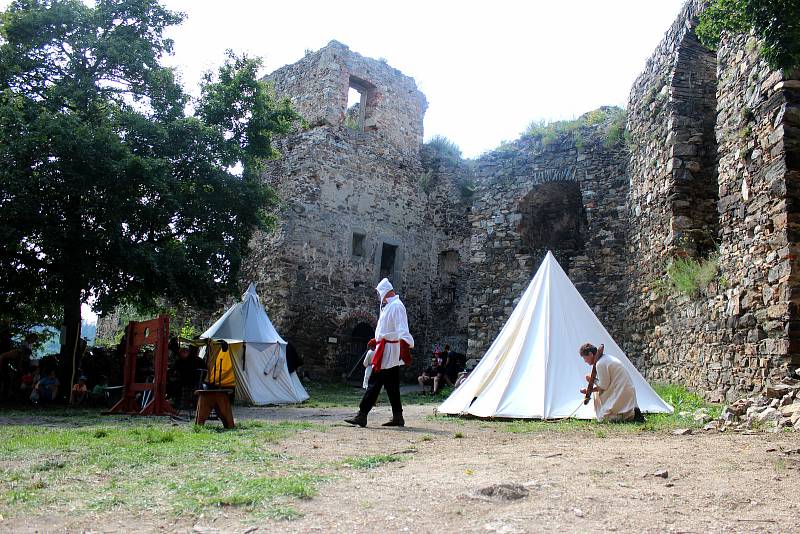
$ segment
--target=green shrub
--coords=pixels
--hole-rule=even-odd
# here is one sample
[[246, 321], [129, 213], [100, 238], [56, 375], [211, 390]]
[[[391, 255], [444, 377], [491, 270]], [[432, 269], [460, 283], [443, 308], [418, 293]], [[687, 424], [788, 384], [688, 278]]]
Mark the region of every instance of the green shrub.
[[429, 193], [433, 187], [435, 183], [435, 175], [430, 171], [426, 171], [419, 175], [418, 181], [421, 188], [424, 192]]
[[585, 116], [585, 120], [587, 125], [596, 125], [605, 122], [609, 115], [602, 109], [598, 109], [588, 112]]
[[787, 1], [765, 0], [713, 0], [701, 14], [696, 33], [701, 42], [713, 50], [719, 45], [723, 32], [738, 34], [746, 34], [752, 30], [758, 38], [762, 40], [761, 54], [773, 69], [788, 69], [800, 67], [800, 3]]
[[476, 188], [476, 184], [470, 179], [464, 179], [459, 182], [459, 190], [463, 200], [467, 200], [471, 199], [475, 192]]
[[627, 113], [624, 109], [616, 108], [601, 108], [589, 112], [576, 119], [547, 122], [543, 120], [536, 120], [531, 122], [523, 133], [523, 136], [531, 137], [540, 141], [544, 148], [559, 140], [571, 137], [578, 151], [582, 151], [586, 143], [586, 132], [581, 129], [606, 124], [606, 136], [605, 143], [606, 147], [611, 147], [622, 140], [625, 127]]
[[581, 120], [566, 120], [547, 123], [544, 121], [535, 121], [531, 122], [526, 130], [525, 135], [539, 139], [543, 146], [547, 147], [559, 139], [568, 135], [573, 135], [582, 125]]
[[706, 259], [680, 258], [673, 259], [668, 266], [666, 272], [669, 282], [670, 287], [678, 292], [690, 297], [694, 297], [704, 288], [716, 278], [719, 266], [718, 261], [718, 256], [715, 254]]
[[604, 145], [606, 148], [610, 148], [625, 140], [627, 112], [624, 110], [618, 110], [612, 114], [606, 131], [606, 135], [604, 141]]
[[446, 137], [441, 135], [434, 135], [425, 145], [430, 148], [441, 158], [453, 160], [460, 160], [462, 155], [461, 151], [457, 144], [450, 140]]
[[359, 121], [355, 116], [348, 114], [345, 119], [344, 126], [349, 129], [353, 131], [362, 131], [360, 126]]

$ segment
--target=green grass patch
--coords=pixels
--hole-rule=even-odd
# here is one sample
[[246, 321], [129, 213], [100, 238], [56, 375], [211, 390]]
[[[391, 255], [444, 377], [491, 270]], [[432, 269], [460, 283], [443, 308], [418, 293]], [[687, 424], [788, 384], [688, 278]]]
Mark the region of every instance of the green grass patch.
[[666, 271], [667, 279], [667, 284], [670, 289], [690, 297], [696, 296], [712, 282], [717, 277], [719, 269], [718, 256], [715, 254], [705, 259], [683, 258], [675, 258], [669, 264]]
[[664, 385], [654, 384], [654, 389], [659, 396], [674, 408], [673, 414], [645, 414], [645, 423], [617, 423], [575, 419], [541, 420], [535, 419], [521, 420], [488, 420], [439, 416], [429, 416], [429, 420], [447, 420], [467, 425], [477, 423], [483, 427], [498, 426], [508, 432], [518, 434], [560, 432], [592, 434], [599, 439], [620, 434], [646, 432], [666, 432], [681, 428], [698, 428], [704, 426], [704, 421], [694, 421], [694, 413], [703, 408], [711, 419], [719, 417], [722, 405], [706, 403], [702, 398], [680, 386], [668, 384]]
[[401, 461], [402, 457], [390, 454], [388, 455], [375, 455], [364, 457], [350, 457], [346, 458], [341, 462], [345, 465], [357, 469], [373, 469], [385, 464]]
[[289, 406], [302, 407], [322, 408], [337, 407], [357, 407], [365, 391], [359, 387], [341, 383], [329, 382], [309, 382], [304, 385], [309, 395], [309, 399], [302, 403]]
[[402, 396], [403, 403], [410, 405], [437, 405], [442, 403], [449, 397], [453, 390], [452, 386], [445, 386], [435, 395], [427, 394], [423, 394], [418, 391], [410, 392]]
[[176, 425], [166, 419], [144, 418], [128, 419], [105, 418], [99, 426], [70, 418], [61, 426], [7, 424], [0, 427], [0, 463], [6, 467], [0, 473], [0, 515], [9, 518], [71, 510], [77, 515], [99, 512], [118, 511], [125, 513], [146, 509], [157, 515], [214, 514], [214, 510], [233, 507], [243, 508], [257, 515], [289, 519], [298, 515], [290, 505], [292, 500], [309, 498], [315, 494], [317, 484], [324, 479], [318, 466], [304, 463], [284, 453], [277, 444], [296, 432], [325, 431], [326, 427], [303, 422], [240, 421], [236, 429], [225, 430], [218, 426]]

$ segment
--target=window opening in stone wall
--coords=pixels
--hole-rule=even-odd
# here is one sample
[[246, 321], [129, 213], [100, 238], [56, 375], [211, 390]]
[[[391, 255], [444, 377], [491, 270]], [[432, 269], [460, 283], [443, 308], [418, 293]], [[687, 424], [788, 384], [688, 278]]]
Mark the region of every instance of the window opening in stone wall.
[[569, 259], [582, 253], [585, 247], [585, 235], [588, 228], [579, 183], [570, 181], [568, 182], [548, 182], [537, 185], [521, 200], [517, 208], [521, 218], [517, 228], [521, 238], [520, 251], [538, 257], [543, 257], [547, 250], [551, 250], [565, 269], [569, 270]]
[[383, 242], [382, 248], [380, 270], [379, 279], [390, 278], [394, 273], [396, 256], [398, 247]]
[[348, 98], [345, 119], [345, 126], [350, 129], [356, 131], [363, 131], [366, 118], [367, 93], [368, 91], [367, 87], [358, 82], [351, 77], [348, 89]]
[[[357, 324], [352, 331], [346, 345], [347, 354], [348, 370], [355, 366], [356, 361], [362, 359], [367, 348], [367, 342], [374, 337], [374, 327], [367, 323], [362, 322]], [[354, 373], [351, 378], [357, 378], [360, 380], [364, 373]]]
[[365, 234], [354, 232], [352, 238], [352, 256], [364, 257], [366, 255], [365, 248]]
[[347, 96], [347, 106], [345, 110], [345, 126], [355, 131], [363, 131], [376, 128], [374, 121], [371, 117], [374, 107], [379, 99], [376, 87], [368, 81], [350, 75], [349, 80]]
[[456, 285], [456, 278], [460, 261], [460, 257], [457, 251], [453, 250], [447, 250], [439, 253], [438, 264], [438, 272], [439, 284], [437, 290], [435, 299], [438, 304], [448, 304], [455, 301]]

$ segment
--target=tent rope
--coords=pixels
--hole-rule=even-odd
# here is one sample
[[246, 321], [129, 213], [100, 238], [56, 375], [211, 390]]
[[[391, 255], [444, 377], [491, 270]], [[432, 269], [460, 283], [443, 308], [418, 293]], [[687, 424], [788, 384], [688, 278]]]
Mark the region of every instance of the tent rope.
[[568, 419], [572, 418], [577, 412], [584, 403], [582, 399], [581, 401], [578, 405], [570, 414], [567, 418]]

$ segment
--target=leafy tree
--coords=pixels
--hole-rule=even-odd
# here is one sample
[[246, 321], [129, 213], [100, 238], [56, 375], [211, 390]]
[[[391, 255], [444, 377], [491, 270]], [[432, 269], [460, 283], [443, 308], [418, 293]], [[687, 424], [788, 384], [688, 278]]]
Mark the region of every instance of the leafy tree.
[[762, 54], [772, 68], [792, 69], [800, 67], [800, 3], [796, 0], [714, 0], [701, 15], [697, 30], [697, 34], [703, 44], [712, 48], [718, 46], [723, 30], [735, 33], [747, 33], [752, 29], [763, 41]]
[[[297, 117], [286, 101], [276, 102], [259, 76], [260, 60], [231, 53], [217, 75], [206, 75], [192, 115], [185, 113], [189, 100], [172, 71], [159, 63], [174, 44], [163, 35], [166, 28], [181, 22], [184, 15], [167, 10], [156, 0], [98, 0], [91, 7], [78, 0], [16, 0], [0, 16], [0, 184], [0, 315], [12, 320], [67, 325], [68, 348], [76, 339], [81, 303], [91, 299], [99, 312], [123, 302], [150, 307], [160, 297], [204, 307], [236, 289], [236, 277], [252, 232], [269, 224], [264, 210], [274, 201], [274, 194], [257, 179], [264, 160], [275, 156], [271, 134], [287, 132]], [[242, 168], [240, 177], [231, 169]]]

